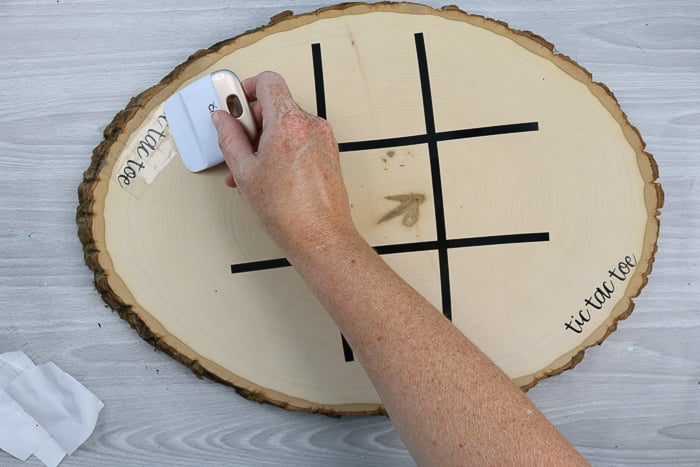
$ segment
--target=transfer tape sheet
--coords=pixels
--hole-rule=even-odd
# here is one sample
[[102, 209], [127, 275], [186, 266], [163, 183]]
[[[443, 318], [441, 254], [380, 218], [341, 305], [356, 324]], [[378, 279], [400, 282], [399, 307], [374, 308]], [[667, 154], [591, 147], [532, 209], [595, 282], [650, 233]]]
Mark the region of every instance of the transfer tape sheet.
[[73, 453], [90, 435], [94, 430], [99, 413], [104, 405], [100, 400], [80, 383], [51, 362], [36, 365], [22, 352], [7, 352], [0, 355], [0, 449], [23, 461], [33, 455], [49, 467], [56, 467], [65, 456]]

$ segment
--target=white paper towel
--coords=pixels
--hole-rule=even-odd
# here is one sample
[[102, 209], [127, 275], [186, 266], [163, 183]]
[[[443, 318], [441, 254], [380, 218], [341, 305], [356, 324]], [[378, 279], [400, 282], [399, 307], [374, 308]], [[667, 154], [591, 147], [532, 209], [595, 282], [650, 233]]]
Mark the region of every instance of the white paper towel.
[[9, 352], [0, 355], [0, 448], [23, 461], [33, 454], [47, 466], [56, 467], [67, 454], [72, 454], [93, 432], [99, 413], [103, 407], [103, 403], [75, 379], [50, 362], [36, 366], [23, 352]]
[[24, 412], [21, 407], [4, 389], [0, 388], [0, 438], [0, 448], [12, 455], [24, 461], [42, 446], [50, 436], [47, 431], [43, 428], [31, 417]]

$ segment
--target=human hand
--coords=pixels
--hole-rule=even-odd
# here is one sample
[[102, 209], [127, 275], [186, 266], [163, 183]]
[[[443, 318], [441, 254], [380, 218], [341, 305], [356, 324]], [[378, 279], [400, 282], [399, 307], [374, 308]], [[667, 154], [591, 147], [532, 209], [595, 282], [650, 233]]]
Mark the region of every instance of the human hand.
[[212, 119], [218, 133], [218, 142], [230, 171], [226, 184], [235, 187], [250, 204], [276, 242], [289, 254], [308, 254], [310, 250], [328, 248], [348, 235], [357, 235], [351, 219], [347, 194], [341, 176], [337, 143], [328, 122], [305, 112], [296, 104], [283, 78], [274, 72], [264, 72], [242, 83], [252, 106], [252, 111], [260, 132], [256, 151], [254, 142], [249, 141], [241, 124], [226, 111], [213, 112]]

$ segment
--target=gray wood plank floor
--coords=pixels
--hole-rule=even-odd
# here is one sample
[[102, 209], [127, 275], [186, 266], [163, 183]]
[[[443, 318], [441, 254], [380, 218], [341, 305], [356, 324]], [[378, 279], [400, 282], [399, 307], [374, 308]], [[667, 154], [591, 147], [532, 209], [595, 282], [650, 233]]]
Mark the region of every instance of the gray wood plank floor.
[[[152, 348], [102, 303], [83, 260], [75, 225], [76, 191], [93, 149], [102, 139], [101, 131], [130, 98], [152, 85], [196, 50], [263, 24], [280, 10], [309, 11], [332, 2], [294, 2], [287, 0], [189, 1], [1, 0], [0, 5], [0, 352], [21, 349], [37, 362], [54, 361], [103, 399], [106, 405], [93, 436], [63, 466], [357, 465], [385, 466], [414, 464], [387, 419], [380, 417], [331, 418], [282, 410], [242, 399], [229, 388], [194, 377], [190, 371]], [[636, 302], [636, 310], [601, 346], [591, 349], [576, 369], [541, 383], [528, 395], [593, 465], [700, 465], [700, 183], [696, 183], [700, 169], [700, 4], [697, 0], [581, 1], [474, 0], [457, 2], [462, 9], [508, 22], [512, 27], [531, 30], [545, 37], [613, 90], [632, 123], [640, 130], [659, 165], [666, 196], [658, 255], [650, 282]], [[0, 452], [0, 465], [39, 465], [35, 459], [23, 464]]]

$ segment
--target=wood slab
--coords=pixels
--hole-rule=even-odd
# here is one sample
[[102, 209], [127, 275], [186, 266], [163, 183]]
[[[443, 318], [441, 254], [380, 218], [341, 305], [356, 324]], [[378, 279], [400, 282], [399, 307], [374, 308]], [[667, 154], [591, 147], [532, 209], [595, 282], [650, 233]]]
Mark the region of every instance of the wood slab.
[[227, 67], [244, 79], [270, 68], [283, 74], [300, 106], [331, 121], [340, 146], [343, 174], [357, 228], [388, 263], [450, 319], [523, 389], [577, 364], [586, 348], [603, 340], [630, 311], [652, 268], [663, 196], [654, 162], [637, 130], [628, 121], [611, 92], [571, 59], [555, 52], [553, 45], [532, 33], [512, 30], [506, 24], [447, 7], [440, 10], [414, 4], [343, 4], [303, 15], [280, 14], [267, 25], [197, 52], [157, 84], [133, 99], [105, 130], [105, 140], [96, 148], [79, 190], [78, 224], [86, 261], [105, 300], [147, 340], [201, 374], [237, 387], [244, 396], [294, 409], [337, 414], [382, 413], [381, 401], [335, 325], [263, 230], [236, 191], [224, 187], [225, 166], [192, 175], [181, 163], [167, 126], [162, 104], [174, 92], [207, 73]]

